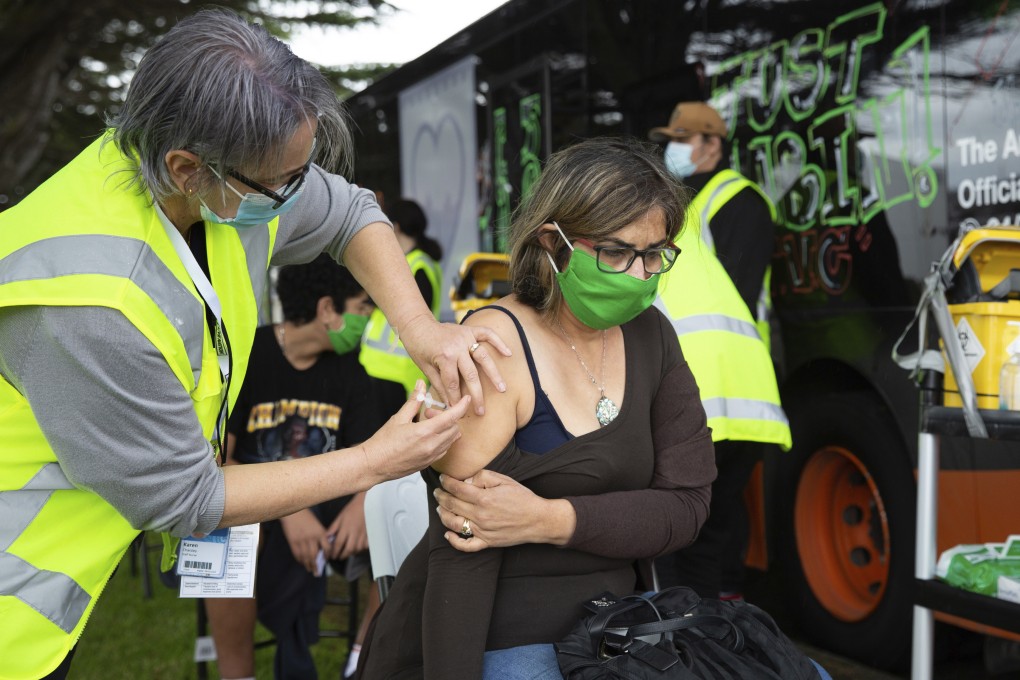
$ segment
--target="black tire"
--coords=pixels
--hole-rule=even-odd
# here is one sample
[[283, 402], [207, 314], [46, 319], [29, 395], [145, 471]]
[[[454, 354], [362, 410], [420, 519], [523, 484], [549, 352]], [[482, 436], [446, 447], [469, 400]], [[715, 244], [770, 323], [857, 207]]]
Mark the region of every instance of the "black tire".
[[915, 486], [912, 463], [891, 414], [878, 398], [864, 391], [816, 395], [785, 404], [791, 422], [794, 450], [779, 457], [778, 495], [781, 501], [777, 548], [785, 583], [785, 596], [804, 636], [814, 644], [878, 668], [902, 670], [908, 666], [911, 639], [914, 541]]

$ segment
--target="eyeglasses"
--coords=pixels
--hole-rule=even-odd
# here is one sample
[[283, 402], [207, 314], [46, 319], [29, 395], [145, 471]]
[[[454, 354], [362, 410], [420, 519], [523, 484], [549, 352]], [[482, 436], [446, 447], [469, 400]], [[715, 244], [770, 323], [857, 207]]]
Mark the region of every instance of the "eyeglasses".
[[672, 267], [681, 251], [679, 247], [672, 243], [660, 248], [640, 249], [612, 246], [597, 246], [585, 239], [578, 239], [578, 243], [583, 243], [595, 251], [598, 269], [603, 272], [613, 274], [623, 273], [629, 270], [637, 257], [641, 257], [644, 270], [646, 274], [651, 275], [665, 273]]
[[224, 173], [277, 202], [271, 208], [277, 209], [293, 196], [302, 186], [314, 157], [316, 148], [316, 141], [313, 137], [312, 148], [308, 160], [298, 173], [289, 178], [283, 187], [275, 191], [245, 176], [233, 169], [227, 169]]

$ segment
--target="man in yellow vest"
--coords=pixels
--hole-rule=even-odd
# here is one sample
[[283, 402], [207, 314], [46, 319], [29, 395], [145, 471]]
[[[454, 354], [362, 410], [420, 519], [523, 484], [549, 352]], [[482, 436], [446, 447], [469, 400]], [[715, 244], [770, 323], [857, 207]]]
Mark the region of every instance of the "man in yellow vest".
[[682, 102], [675, 107], [667, 126], [650, 130], [650, 140], [665, 143], [665, 162], [669, 171], [682, 178], [696, 193], [687, 213], [687, 223], [678, 243], [682, 251], [673, 269], [661, 279], [657, 304], [672, 320], [685, 356], [698, 383], [716, 448], [718, 476], [713, 484], [710, 516], [693, 546], [655, 561], [661, 586], [688, 585], [705, 597], [741, 598], [742, 589], [742, 565], [747, 529], [741, 494], [765, 448], [775, 444], [787, 449], [791, 446], [790, 428], [780, 403], [776, 378], [768, 347], [768, 274], [773, 245], [774, 206], [758, 186], [728, 166], [724, 145], [728, 129], [716, 111], [703, 102]]
[[[442, 455], [456, 438], [469, 400], [450, 388], [462, 375], [478, 412], [481, 373], [503, 386], [489, 351], [507, 351], [504, 343], [483, 329], [437, 323], [420, 297], [390, 226], [371, 193], [324, 169], [350, 158], [351, 138], [343, 107], [325, 78], [265, 30], [223, 10], [203, 10], [182, 21], [145, 53], [111, 129], [14, 207], [0, 213], [0, 645], [0, 680], [66, 678], [73, 650], [102, 590], [140, 530], [163, 531], [171, 547], [181, 537], [273, 519], [420, 469]], [[413, 398], [363, 445], [298, 460], [219, 468], [216, 463], [226, 420], [245, 375], [269, 265], [307, 262], [324, 251], [349, 268], [400, 330], [408, 352], [428, 373], [451, 405], [447, 412], [412, 423], [420, 404]]]
[[[417, 380], [422, 379], [424, 375], [407, 353], [395, 330], [388, 322], [382, 311], [377, 308], [371, 316], [362, 339], [360, 360], [366, 371], [374, 380], [380, 406], [384, 412], [392, 412], [413, 390]], [[423, 299], [437, 320], [440, 314], [442, 273], [439, 262], [442, 258], [442, 248], [438, 242], [426, 235], [428, 220], [421, 206], [411, 199], [403, 198], [385, 207], [386, 215], [392, 223], [396, 237]]]

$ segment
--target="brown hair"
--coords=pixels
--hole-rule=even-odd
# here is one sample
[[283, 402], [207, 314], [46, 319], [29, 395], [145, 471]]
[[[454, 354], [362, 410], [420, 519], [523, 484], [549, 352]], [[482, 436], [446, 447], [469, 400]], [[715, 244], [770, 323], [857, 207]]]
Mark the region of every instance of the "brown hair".
[[[507, 238], [510, 262], [509, 273], [512, 292], [524, 303], [544, 313], [555, 312], [563, 298], [554, 280], [555, 271], [539, 241], [542, 226], [555, 221], [570, 241], [581, 238], [599, 240], [625, 227], [654, 209], [660, 210], [664, 218], [668, 239], [674, 241], [683, 227], [690, 194], [685, 186], [664, 167], [658, 147], [631, 139], [601, 137], [583, 141], [552, 154], [539, 179], [515, 210]], [[569, 247], [560, 239], [554, 258], [561, 272], [569, 257]]]

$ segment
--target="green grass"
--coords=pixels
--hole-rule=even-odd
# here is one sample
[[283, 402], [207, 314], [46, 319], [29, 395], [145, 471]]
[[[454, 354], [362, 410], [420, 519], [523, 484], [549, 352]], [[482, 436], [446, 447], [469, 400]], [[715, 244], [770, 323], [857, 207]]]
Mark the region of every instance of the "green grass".
[[[158, 578], [159, 551], [151, 550], [148, 558], [153, 597], [145, 599], [141, 573], [132, 574], [130, 554], [126, 555], [97, 604], [78, 646], [69, 675], [70, 680], [106, 680], [131, 679], [173, 680], [199, 677], [193, 658], [197, 626], [196, 600], [177, 598], [177, 592], [164, 586]], [[312, 648], [320, 679], [339, 680], [347, 652], [346, 639], [323, 638]], [[322, 618], [322, 629], [344, 629], [346, 625], [346, 607], [326, 606]], [[256, 650], [256, 678], [272, 678], [273, 645]], [[347, 596], [347, 583], [335, 575], [329, 582], [330, 595]], [[367, 589], [374, 586], [365, 576], [361, 582], [361, 602], [365, 603]], [[259, 624], [255, 640], [268, 640], [272, 635]], [[215, 662], [210, 662], [208, 678], [218, 678]], [[156, 536], [149, 536], [150, 545], [157, 542]]]

